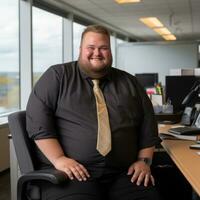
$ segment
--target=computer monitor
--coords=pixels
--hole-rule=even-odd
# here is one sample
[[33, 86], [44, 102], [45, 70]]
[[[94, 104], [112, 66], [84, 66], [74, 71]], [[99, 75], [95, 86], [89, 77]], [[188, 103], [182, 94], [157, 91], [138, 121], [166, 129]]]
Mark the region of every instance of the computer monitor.
[[165, 83], [166, 97], [166, 101], [169, 100], [170, 100], [173, 106], [174, 112], [178, 112], [183, 110], [184, 108], [181, 104], [183, 100], [190, 91], [195, 82], [200, 79], [200, 77], [192, 76], [166, 76]]
[[136, 73], [135, 75], [140, 84], [145, 88], [152, 87], [154, 87], [155, 84], [158, 83], [158, 73]]

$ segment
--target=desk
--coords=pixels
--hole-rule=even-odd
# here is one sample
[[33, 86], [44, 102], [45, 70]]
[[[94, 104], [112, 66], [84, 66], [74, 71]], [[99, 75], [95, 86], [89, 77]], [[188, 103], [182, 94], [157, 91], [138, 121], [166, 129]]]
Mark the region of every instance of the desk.
[[[161, 144], [167, 152], [179, 169], [183, 174], [188, 181], [199, 196], [200, 196], [200, 156], [195, 152], [200, 151], [200, 150], [195, 150], [189, 149], [189, 145], [194, 143], [193, 141], [175, 140], [163, 140]], [[159, 132], [165, 132], [172, 126], [168, 125], [163, 125], [159, 126]]]

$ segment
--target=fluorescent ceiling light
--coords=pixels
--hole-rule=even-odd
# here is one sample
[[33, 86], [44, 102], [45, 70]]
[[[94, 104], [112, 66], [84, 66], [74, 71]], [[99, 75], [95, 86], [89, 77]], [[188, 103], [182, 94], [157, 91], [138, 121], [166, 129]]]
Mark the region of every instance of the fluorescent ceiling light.
[[137, 3], [142, 1], [140, 0], [115, 0], [118, 4], [129, 3]]
[[166, 40], [176, 40], [176, 39], [175, 35], [171, 34], [167, 35], [162, 35], [162, 37]]
[[141, 23], [142, 22], [147, 26], [151, 28], [155, 28], [164, 27], [164, 25], [157, 19], [159, 18], [153, 17], [149, 17], [145, 18], [140, 18]]
[[140, 18], [141, 23], [142, 22], [147, 26], [152, 29], [159, 34], [166, 40], [176, 40], [176, 39], [175, 35], [171, 34], [171, 32], [165, 27], [164, 26], [160, 21], [158, 18], [154, 17], [149, 17], [145, 18]]
[[172, 33], [166, 28], [164, 27], [162, 28], [157, 28], [153, 29], [154, 31], [161, 35], [168, 35]]

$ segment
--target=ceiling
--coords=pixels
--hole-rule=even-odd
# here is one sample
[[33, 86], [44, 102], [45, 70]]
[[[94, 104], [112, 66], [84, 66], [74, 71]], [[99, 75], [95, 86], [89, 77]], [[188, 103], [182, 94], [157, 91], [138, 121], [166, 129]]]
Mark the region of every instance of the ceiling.
[[140, 3], [132, 3], [120, 5], [113, 0], [57, 0], [83, 12], [91, 17], [97, 18], [109, 24], [114, 25], [117, 29], [125, 31], [133, 37], [140, 41], [163, 41], [163, 38], [155, 32], [147, 27], [139, 21], [139, 17], [157, 17], [172, 33], [176, 35], [177, 40], [200, 40], [200, 0], [144, 0]]

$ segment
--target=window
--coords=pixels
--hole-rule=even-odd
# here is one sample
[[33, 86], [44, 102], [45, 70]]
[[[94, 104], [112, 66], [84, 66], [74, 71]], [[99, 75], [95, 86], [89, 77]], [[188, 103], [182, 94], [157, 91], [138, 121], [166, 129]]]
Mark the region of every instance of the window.
[[75, 22], [73, 22], [73, 60], [77, 60], [79, 55], [79, 50], [81, 38], [82, 33], [86, 27], [82, 25]]
[[40, 9], [38, 8], [33, 7], [33, 82], [36, 83], [39, 78], [44, 71], [52, 65], [57, 64], [62, 62], [62, 17], [56, 15]]
[[0, 34], [0, 87], [0, 116], [4, 113], [10, 112], [19, 109], [19, 44], [18, 46], [19, 41], [18, 26], [19, 22], [18, 15], [18, 1], [14, 0], [0, 0], [0, 12], [2, 16], [6, 16], [6, 19], [3, 17], [0, 18], [0, 25], [1, 29]]
[[116, 64], [116, 50], [117, 52], [116, 45], [116, 39], [115, 35], [111, 35], [110, 38], [111, 47], [113, 62], [112, 63], [112, 67], [117, 67]]

